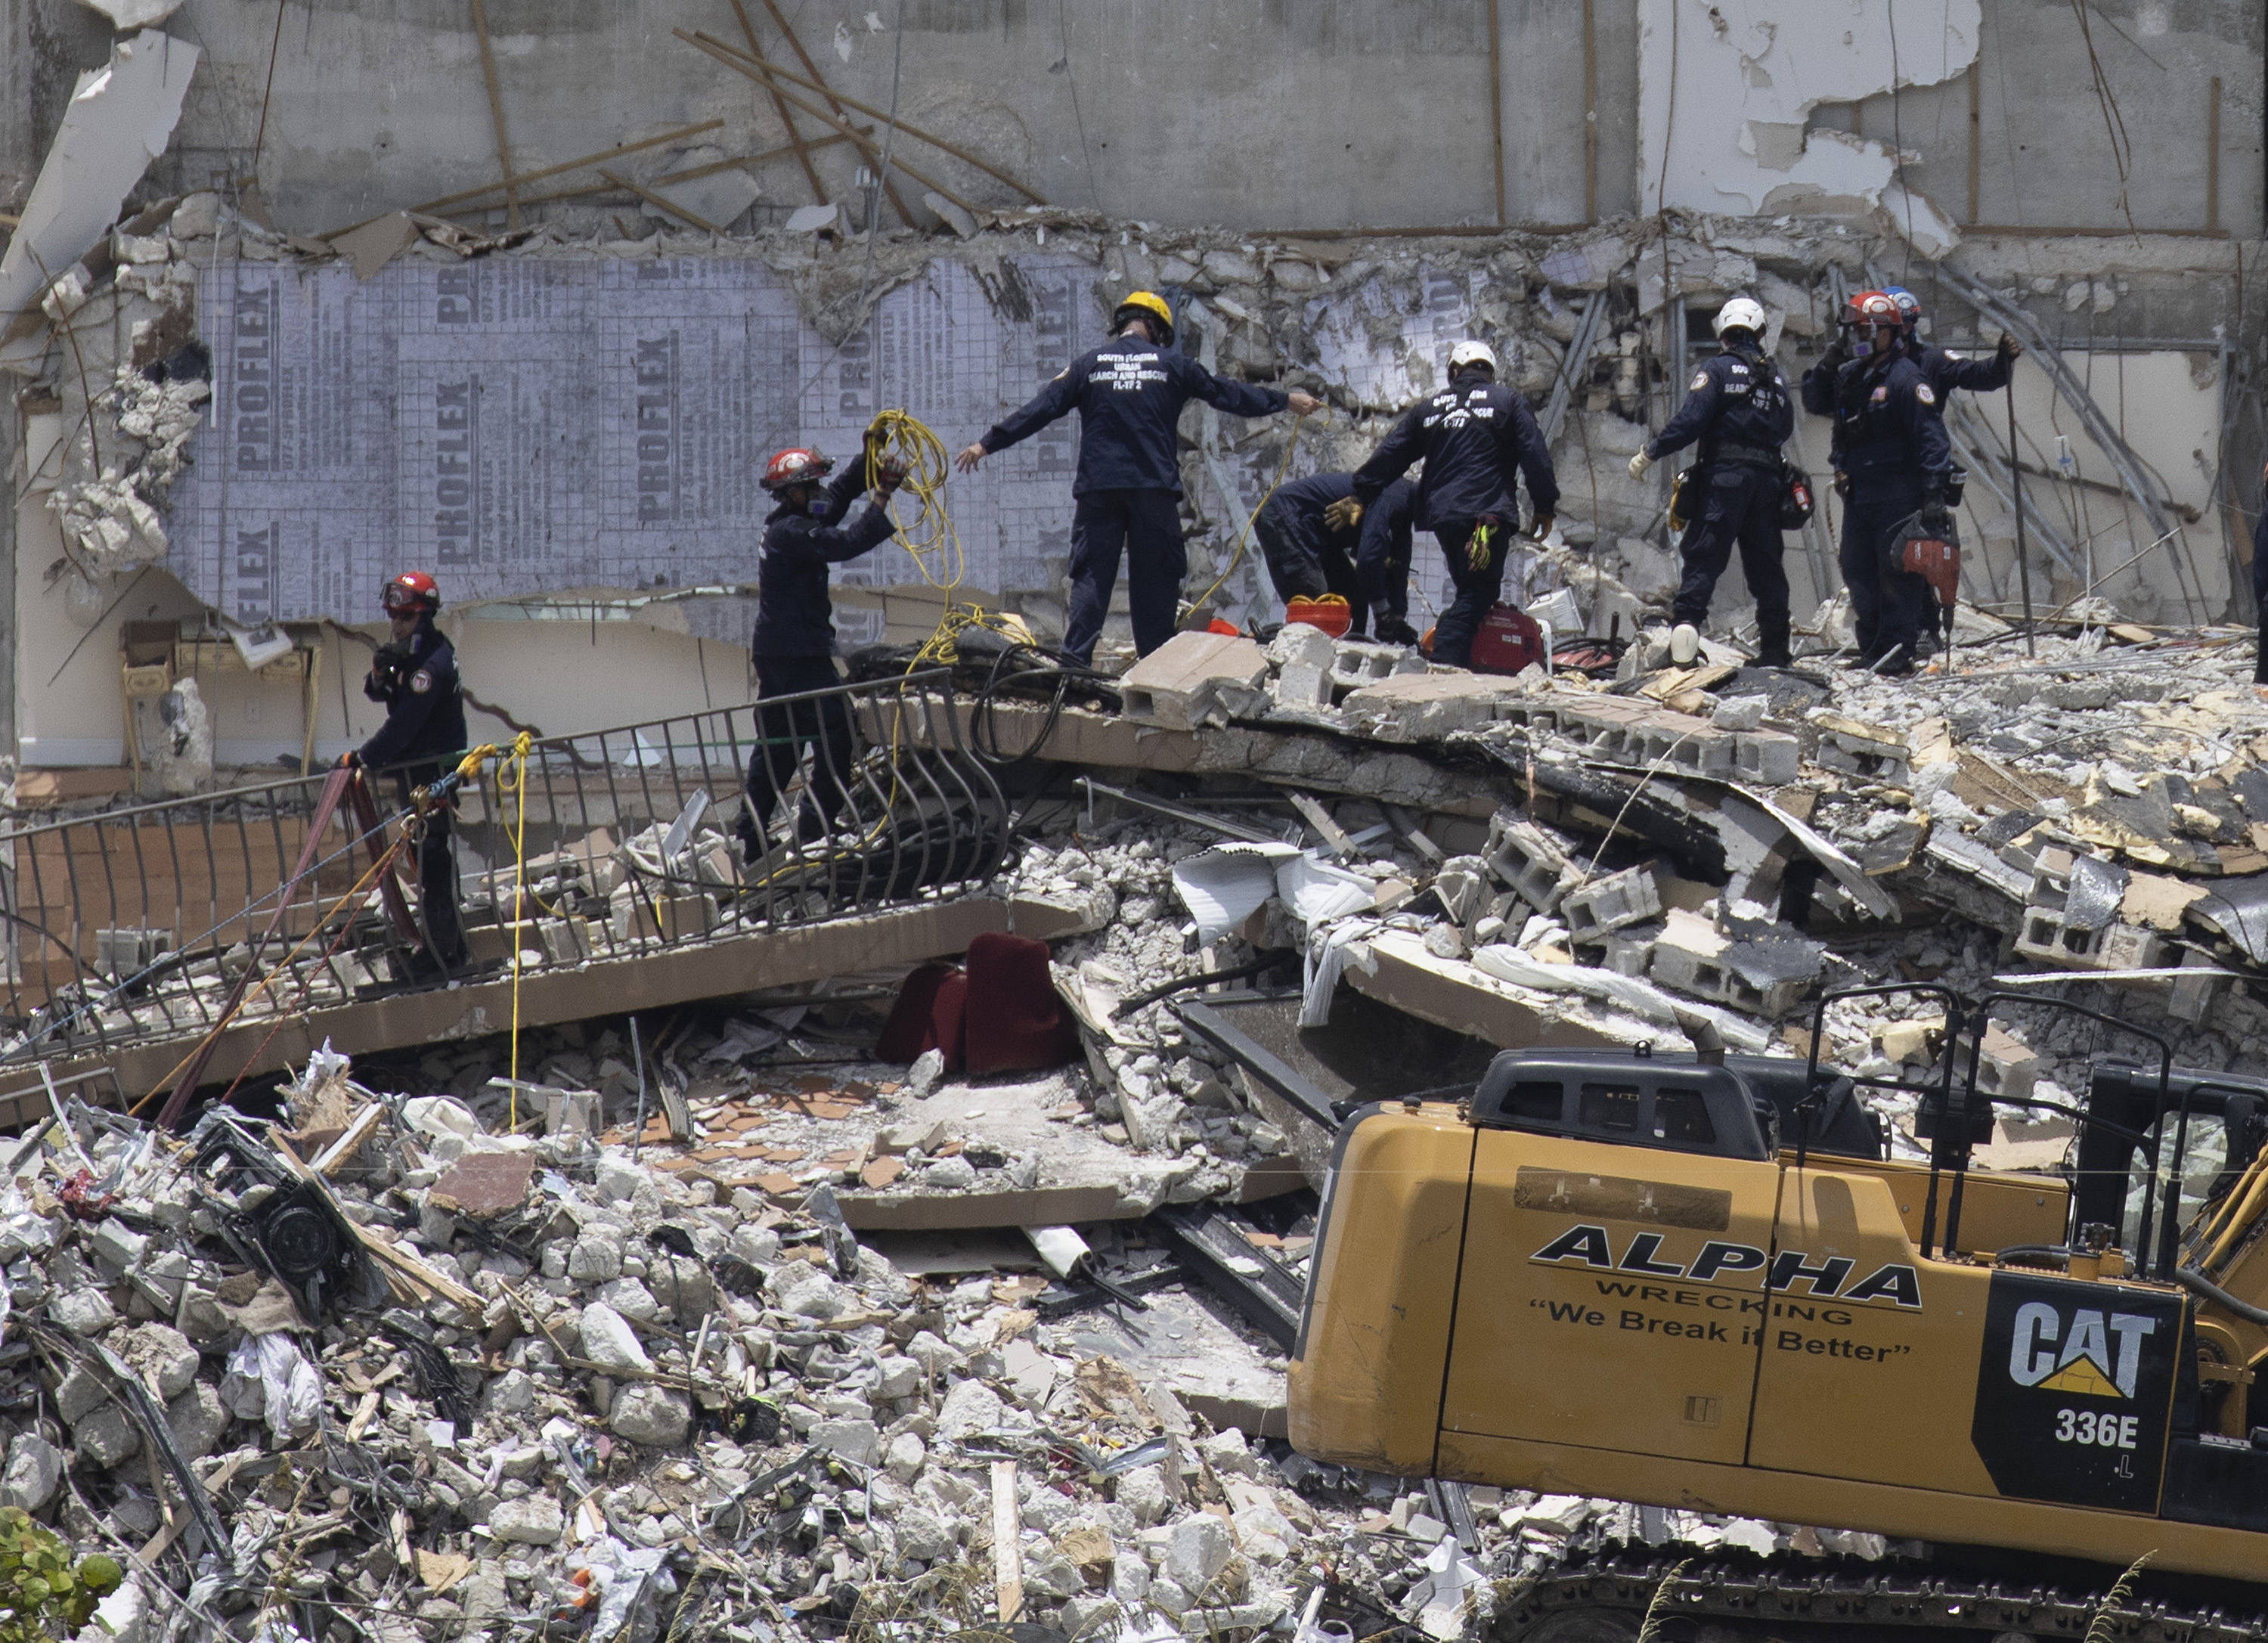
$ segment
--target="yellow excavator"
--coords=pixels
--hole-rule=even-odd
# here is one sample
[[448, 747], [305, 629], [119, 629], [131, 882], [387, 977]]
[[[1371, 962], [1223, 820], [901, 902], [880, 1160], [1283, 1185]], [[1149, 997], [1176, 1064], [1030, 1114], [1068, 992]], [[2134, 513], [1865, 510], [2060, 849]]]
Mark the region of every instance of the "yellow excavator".
[[[1855, 1626], [2017, 1634], [2260, 1638], [2268, 1605], [2268, 1406], [2253, 1409], [2255, 1378], [2268, 1359], [2268, 1079], [2176, 1070], [2169, 1043], [2104, 1014], [2038, 996], [1868, 988], [1821, 1000], [1810, 1060], [1727, 1055], [1705, 1023], [1689, 1024], [1692, 1051], [1506, 1050], [1461, 1099], [1416, 1097], [1354, 1109], [1337, 1134], [1290, 1381], [1290, 1441], [1308, 1457], [1369, 1470], [1881, 1535], [1919, 1555], [1874, 1561], [1680, 1555], [1675, 1545], [1614, 1547], [1531, 1584], [1496, 1635], [1528, 1643], [1623, 1643], [1651, 1613], [1688, 1629], [1856, 1638]], [[2084, 1104], [2000, 1099], [1980, 1083], [1980, 1045], [1995, 1013], [2054, 1008], [2150, 1044], [2142, 1058], [2096, 1057]], [[1825, 1010], [1834, 998], [1918, 992], [1940, 1005], [1940, 1055], [1927, 1081], [1854, 1078], [1818, 1065]], [[1971, 1168], [2000, 1108], [2059, 1114], [2075, 1137], [2073, 1168], [2051, 1175]], [[1929, 1160], [1890, 1159], [1866, 1090], [1910, 1089]]]

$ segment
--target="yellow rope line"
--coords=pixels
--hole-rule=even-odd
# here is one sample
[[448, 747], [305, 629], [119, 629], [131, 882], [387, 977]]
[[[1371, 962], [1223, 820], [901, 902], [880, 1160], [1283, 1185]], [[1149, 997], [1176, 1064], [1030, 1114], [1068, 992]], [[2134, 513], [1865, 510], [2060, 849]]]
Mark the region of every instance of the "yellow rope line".
[[[1267, 490], [1248, 516], [1239, 533], [1235, 549], [1227, 565], [1211, 586], [1189, 604], [1192, 611], [1203, 608], [1234, 571], [1244, 555], [1259, 512], [1264, 508], [1285, 480], [1296, 451], [1300, 430], [1306, 419], [1305, 414], [1296, 416], [1283, 460]], [[1233, 498], [1224, 497], [1224, 504], [1233, 504]]]
[[[533, 742], [530, 733], [523, 730], [516, 738], [512, 755], [515, 769], [514, 898], [509, 936], [512, 947], [512, 981], [510, 1050], [510, 1081], [509, 1131], [517, 1132], [517, 1099], [519, 1084], [519, 1041], [521, 1024], [520, 985], [523, 968], [523, 947], [520, 929], [525, 888], [526, 854], [525, 850], [526, 792], [528, 755]], [[499, 792], [503, 784], [499, 770]]]

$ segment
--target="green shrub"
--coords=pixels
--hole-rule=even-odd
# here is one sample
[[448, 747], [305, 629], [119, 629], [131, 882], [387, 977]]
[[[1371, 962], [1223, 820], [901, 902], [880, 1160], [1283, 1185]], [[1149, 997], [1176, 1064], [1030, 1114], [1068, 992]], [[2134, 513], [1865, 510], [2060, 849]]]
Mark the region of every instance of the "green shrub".
[[42, 1643], [73, 1636], [87, 1624], [102, 1597], [117, 1588], [123, 1577], [119, 1563], [100, 1553], [76, 1560], [63, 1540], [17, 1507], [0, 1508], [0, 1643]]

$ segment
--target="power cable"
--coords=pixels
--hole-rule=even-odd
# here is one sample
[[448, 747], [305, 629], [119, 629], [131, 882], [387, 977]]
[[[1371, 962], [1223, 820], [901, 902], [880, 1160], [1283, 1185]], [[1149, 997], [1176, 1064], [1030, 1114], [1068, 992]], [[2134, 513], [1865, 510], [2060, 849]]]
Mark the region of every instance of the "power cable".
[[239, 192], [247, 181], [254, 189], [258, 187], [259, 165], [264, 145], [264, 137], [280, 45], [280, 37], [287, 0], [278, 0], [277, 11], [260, 118], [256, 133], [249, 178], [238, 181]]
[[[1893, 70], [1890, 92], [1893, 116], [1894, 173], [1903, 166], [1903, 147], [1899, 86], [1901, 77], [1896, 26], [1896, 0], [1885, 0]], [[1898, 184], [1904, 202], [1905, 230], [1900, 284], [1905, 284], [1910, 276], [1912, 250], [1912, 189], [1902, 180]]]
[[1081, 113], [1075, 73], [1071, 62], [1067, 18], [1067, 0], [1058, 0], [1059, 39], [1063, 63], [1069, 87], [1084, 160], [1088, 173], [1091, 193], [1098, 213], [1103, 210], [1099, 192], [1099, 182]]

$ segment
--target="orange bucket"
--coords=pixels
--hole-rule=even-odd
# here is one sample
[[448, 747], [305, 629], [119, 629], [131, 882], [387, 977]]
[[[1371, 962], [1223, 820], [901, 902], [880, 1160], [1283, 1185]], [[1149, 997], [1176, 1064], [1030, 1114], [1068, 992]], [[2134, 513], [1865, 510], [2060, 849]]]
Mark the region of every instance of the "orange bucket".
[[1342, 595], [1329, 593], [1316, 598], [1296, 596], [1287, 603], [1287, 623], [1306, 623], [1318, 628], [1335, 638], [1344, 637], [1351, 624], [1351, 612], [1348, 600]]

